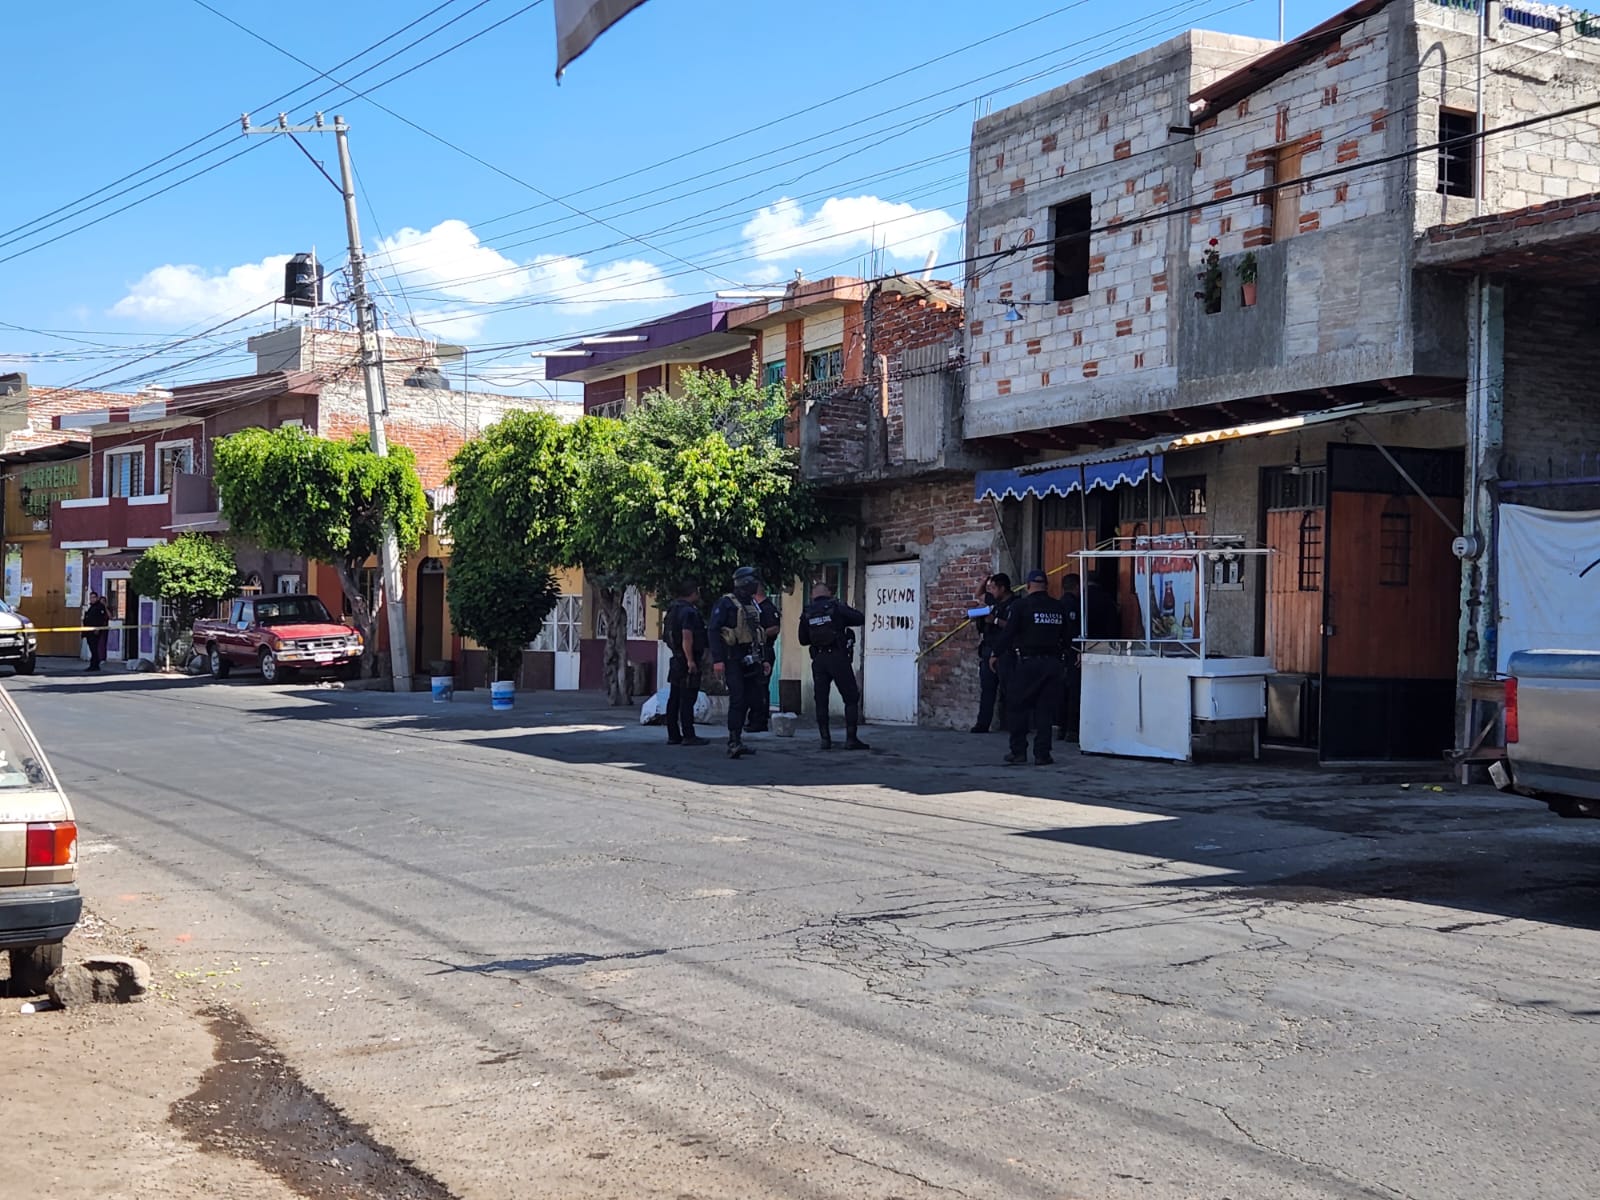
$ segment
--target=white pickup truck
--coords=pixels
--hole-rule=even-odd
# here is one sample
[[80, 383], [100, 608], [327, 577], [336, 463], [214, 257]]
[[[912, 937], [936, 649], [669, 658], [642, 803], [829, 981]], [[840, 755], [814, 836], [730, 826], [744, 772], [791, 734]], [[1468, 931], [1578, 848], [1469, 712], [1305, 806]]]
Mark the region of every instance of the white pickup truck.
[[1506, 760], [1513, 789], [1542, 799], [1559, 815], [1573, 817], [1600, 817], [1600, 652], [1571, 650], [1528, 650], [1512, 653], [1507, 668], [1505, 715]]

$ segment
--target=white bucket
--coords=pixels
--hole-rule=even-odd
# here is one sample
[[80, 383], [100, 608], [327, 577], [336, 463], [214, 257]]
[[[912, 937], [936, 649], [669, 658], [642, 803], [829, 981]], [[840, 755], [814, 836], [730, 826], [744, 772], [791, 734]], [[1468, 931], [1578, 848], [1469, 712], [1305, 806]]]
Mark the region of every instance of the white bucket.
[[453, 676], [431, 676], [432, 699], [436, 703], [450, 702], [453, 697]]
[[493, 711], [509, 711], [513, 708], [514, 682], [510, 681], [499, 681], [491, 683], [491, 702]]

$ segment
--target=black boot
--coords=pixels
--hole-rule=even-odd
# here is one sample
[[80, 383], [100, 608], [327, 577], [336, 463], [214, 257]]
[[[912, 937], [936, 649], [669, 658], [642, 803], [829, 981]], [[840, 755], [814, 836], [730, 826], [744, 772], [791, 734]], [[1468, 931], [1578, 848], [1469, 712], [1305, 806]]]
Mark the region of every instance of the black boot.
[[848, 750], [869, 750], [870, 746], [858, 737], [856, 729], [854, 727], [847, 729], [847, 739], [844, 746]]
[[735, 739], [730, 739], [727, 749], [727, 755], [731, 760], [753, 755], [755, 751], [743, 745], [742, 741]]

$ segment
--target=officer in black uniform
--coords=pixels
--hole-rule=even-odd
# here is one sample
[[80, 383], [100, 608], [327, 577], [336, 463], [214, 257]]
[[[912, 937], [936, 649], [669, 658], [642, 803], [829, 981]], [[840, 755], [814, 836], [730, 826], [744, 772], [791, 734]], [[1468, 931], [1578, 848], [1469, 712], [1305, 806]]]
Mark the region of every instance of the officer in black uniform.
[[858, 737], [860, 695], [853, 667], [854, 629], [864, 627], [865, 615], [836, 599], [826, 583], [818, 583], [813, 587], [812, 600], [801, 613], [798, 633], [800, 644], [809, 647], [811, 657], [815, 712], [823, 750], [832, 748], [829, 720], [830, 685], [837, 688], [845, 708], [846, 750], [868, 750], [870, 746]]
[[754, 754], [754, 750], [744, 745], [742, 738], [752, 702], [759, 699], [770, 667], [765, 658], [765, 637], [762, 627], [760, 610], [754, 598], [761, 584], [753, 567], [743, 566], [734, 573], [732, 591], [719, 599], [712, 610], [709, 635], [714, 671], [725, 682], [728, 693], [728, 756], [734, 759]]
[[697, 584], [686, 580], [677, 590], [677, 595], [666, 615], [664, 638], [670, 653], [668, 673], [669, 696], [666, 708], [666, 722], [669, 745], [707, 746], [708, 740], [696, 736], [694, 728], [694, 711], [701, 687], [700, 664], [707, 647], [707, 625], [699, 610], [700, 593]]
[[1052, 730], [1063, 686], [1063, 656], [1066, 649], [1067, 613], [1060, 603], [1049, 595], [1047, 577], [1042, 570], [1033, 570], [1027, 577], [1028, 594], [1014, 605], [997, 647], [997, 659], [1014, 652], [1017, 657], [1008, 681], [1008, 714], [1010, 718], [1010, 752], [1005, 759], [1006, 764], [1020, 764], [1026, 761], [1030, 723], [1034, 734], [1034, 760], [1037, 765], [1050, 765]]
[[1005, 725], [1001, 677], [991, 664], [995, 659], [995, 649], [1011, 606], [1015, 602], [1009, 575], [997, 572], [986, 580], [979, 598], [990, 611], [988, 615], [977, 619], [979, 631], [980, 706], [977, 718], [971, 729], [971, 733], [989, 733], [993, 726], [997, 700], [1001, 702], [1002, 725]]

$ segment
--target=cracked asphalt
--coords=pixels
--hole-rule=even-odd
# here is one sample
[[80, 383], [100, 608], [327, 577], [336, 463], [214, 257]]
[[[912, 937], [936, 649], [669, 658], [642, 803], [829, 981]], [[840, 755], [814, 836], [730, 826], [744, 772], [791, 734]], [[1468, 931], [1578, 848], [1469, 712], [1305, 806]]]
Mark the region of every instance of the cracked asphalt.
[[1565, 822], [1518, 798], [1280, 765], [1187, 767], [1059, 757], [1056, 769], [1001, 769], [1002, 738], [877, 728], [873, 755], [824, 755], [809, 730], [736, 764], [709, 749], [678, 748], [585, 697], [528, 695], [508, 717], [471, 692], [442, 707], [420, 697], [158, 678], [49, 675], [6, 681], [51, 752], [85, 827], [84, 887], [97, 912], [140, 935], [175, 969], [229, 963], [218, 994], [267, 1035], [309, 1085], [461, 1198], [1056, 1197], [1114, 1200], [1589, 1197], [1600, 1171], [1600, 823]]

